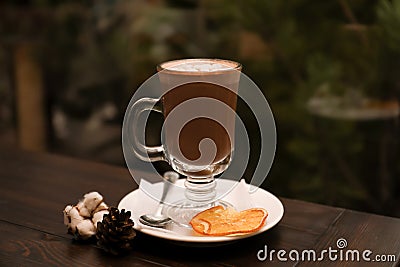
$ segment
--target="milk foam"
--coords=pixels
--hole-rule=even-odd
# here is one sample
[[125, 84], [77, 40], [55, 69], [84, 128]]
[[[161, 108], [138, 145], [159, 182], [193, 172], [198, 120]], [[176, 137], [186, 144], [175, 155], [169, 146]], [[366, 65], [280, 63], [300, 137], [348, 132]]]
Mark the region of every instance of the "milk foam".
[[222, 64], [217, 62], [207, 61], [199, 61], [197, 62], [191, 62], [177, 63], [176, 65], [168, 66], [165, 68], [168, 70], [178, 71], [189, 72], [210, 72], [227, 70], [235, 68], [233, 66], [229, 65]]

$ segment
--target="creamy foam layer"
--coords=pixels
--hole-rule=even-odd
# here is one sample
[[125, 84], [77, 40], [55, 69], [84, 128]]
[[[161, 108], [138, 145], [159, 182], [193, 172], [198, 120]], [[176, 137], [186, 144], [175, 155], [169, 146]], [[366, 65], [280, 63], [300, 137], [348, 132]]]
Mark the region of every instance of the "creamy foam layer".
[[163, 64], [161, 67], [167, 70], [175, 71], [190, 72], [211, 72], [228, 70], [237, 68], [239, 64], [232, 62], [220, 60], [177, 60], [179, 61], [174, 61]]

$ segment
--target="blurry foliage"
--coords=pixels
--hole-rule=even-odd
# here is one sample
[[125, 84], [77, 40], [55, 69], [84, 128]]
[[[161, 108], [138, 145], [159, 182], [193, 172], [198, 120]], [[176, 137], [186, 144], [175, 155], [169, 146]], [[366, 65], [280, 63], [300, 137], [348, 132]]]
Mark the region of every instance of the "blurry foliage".
[[[118, 108], [118, 123], [120, 123], [128, 101], [136, 88], [155, 72], [155, 65], [165, 60], [189, 57], [212, 57], [227, 58], [239, 61], [244, 65], [244, 71], [264, 92], [273, 110], [277, 125], [278, 139], [276, 158], [270, 174], [264, 185], [279, 195], [380, 212], [393, 212], [390, 206], [384, 207], [388, 202], [394, 203], [399, 197], [399, 185], [395, 178], [400, 173], [396, 122], [362, 122], [333, 120], [316, 117], [307, 112], [306, 105], [309, 98], [317, 94], [344, 96], [350, 90], [359, 90], [364, 95], [385, 99], [400, 97], [400, 0], [356, 0], [318, 1], [314, 0], [270, 1], [251, 0], [243, 1], [222, 0], [218, 1], [209, 0], [149, 1], [141, 0], [53, 1], [47, 0], [25, 1], [11, 0], [7, 3], [12, 6], [28, 5], [33, 8], [51, 8], [46, 29], [42, 29], [42, 60], [52, 105], [61, 106], [70, 116], [87, 117], [104, 102], [112, 101]], [[264, 54], [248, 56], [241, 51], [246, 39], [242, 33], [254, 33], [262, 41]], [[381, 166], [390, 164], [391, 183], [383, 185], [390, 191], [389, 198], [381, 197], [380, 184]], [[382, 149], [389, 149], [390, 162], [381, 159]], [[389, 148], [381, 147], [381, 138], [387, 138]], [[248, 131], [253, 132], [256, 125], [250, 123]]]

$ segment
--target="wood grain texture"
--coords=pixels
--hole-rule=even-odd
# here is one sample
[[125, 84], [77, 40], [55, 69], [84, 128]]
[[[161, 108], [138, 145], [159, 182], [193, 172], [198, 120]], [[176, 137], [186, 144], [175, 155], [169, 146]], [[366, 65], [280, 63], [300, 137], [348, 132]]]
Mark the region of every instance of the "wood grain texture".
[[[379, 266], [398, 266], [400, 257], [400, 219], [380, 216], [289, 199], [282, 199], [285, 209], [285, 214], [281, 222], [271, 230], [253, 237], [221, 246], [199, 247], [164, 240], [139, 233], [135, 240], [136, 247], [133, 252], [123, 257], [115, 257], [105, 254], [93, 244], [83, 244], [73, 241], [63, 224], [62, 211], [67, 204], [75, 204], [82, 195], [93, 190], [99, 191], [110, 205], [117, 205], [121, 198], [137, 187], [127, 169], [53, 155], [19, 151], [12, 149], [0, 148], [0, 247], [0, 266], [188, 266], [315, 266], [316, 262], [298, 260], [282, 262], [275, 256], [272, 261], [268, 259], [264, 261], [258, 260], [257, 253], [266, 247], [270, 250], [299, 250], [313, 249], [318, 252], [329, 247], [335, 247], [338, 239], [343, 238], [347, 239], [349, 249], [369, 249], [376, 253], [397, 255], [395, 262], [379, 263]], [[365, 262], [339, 262], [323, 261], [324, 265], [335, 266], [365, 266]]]

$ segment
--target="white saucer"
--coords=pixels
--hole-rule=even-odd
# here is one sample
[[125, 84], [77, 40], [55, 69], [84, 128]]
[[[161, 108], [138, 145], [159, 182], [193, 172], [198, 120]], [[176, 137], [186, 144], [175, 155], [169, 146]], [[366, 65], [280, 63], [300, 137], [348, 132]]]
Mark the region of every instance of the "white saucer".
[[[262, 233], [276, 225], [281, 219], [284, 213], [284, 208], [281, 202], [277, 197], [265, 190], [259, 188], [249, 195], [251, 199], [253, 206], [263, 208], [267, 210], [268, 214], [265, 225], [258, 231], [244, 235], [228, 236], [201, 236], [189, 228], [179, 226], [173, 223], [168, 225], [166, 229], [162, 229], [145, 226], [139, 223], [138, 219], [141, 215], [154, 212], [157, 208], [158, 202], [144, 193], [141, 189], [137, 189], [126, 195], [120, 202], [118, 206], [119, 210], [124, 209], [131, 212], [131, 218], [135, 224], [134, 228], [139, 231], [149, 235], [169, 240], [184, 242], [204, 243], [225, 242], [232, 241], [248, 237]], [[219, 179], [218, 182], [219, 186], [232, 188], [232, 187], [239, 182], [225, 179]], [[183, 185], [184, 179], [181, 179], [176, 182]]]

